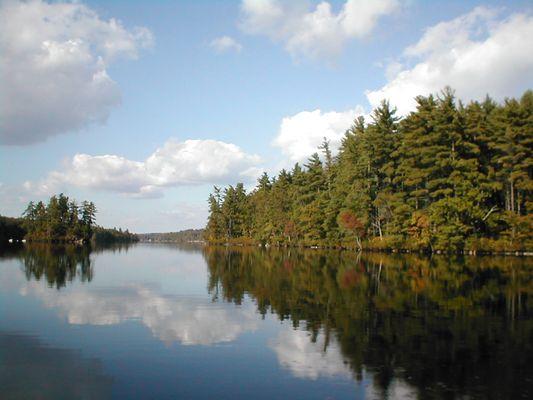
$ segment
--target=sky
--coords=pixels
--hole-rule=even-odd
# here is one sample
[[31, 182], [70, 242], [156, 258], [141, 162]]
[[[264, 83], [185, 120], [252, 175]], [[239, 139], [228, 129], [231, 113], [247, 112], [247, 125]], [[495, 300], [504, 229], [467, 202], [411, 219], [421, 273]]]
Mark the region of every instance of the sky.
[[89, 1], [61, 2], [0, 0], [0, 215], [20, 216], [29, 201], [46, 200], [53, 194], [62, 192], [80, 201], [91, 200], [98, 206], [97, 223], [103, 226], [127, 228], [137, 233], [172, 231], [205, 226], [207, 215], [207, 198], [213, 187], [243, 182], [249, 191], [263, 172], [274, 175], [282, 168], [291, 168], [295, 162], [304, 163], [326, 137], [335, 150], [356, 116], [367, 116], [383, 99], [389, 100], [401, 117], [414, 109], [413, 97], [435, 93], [450, 85], [462, 101], [481, 100], [488, 94], [499, 102], [533, 88], [533, 4], [528, 1], [469, 1], [391, 0], [297, 1], [257, 0], [229, 1]]

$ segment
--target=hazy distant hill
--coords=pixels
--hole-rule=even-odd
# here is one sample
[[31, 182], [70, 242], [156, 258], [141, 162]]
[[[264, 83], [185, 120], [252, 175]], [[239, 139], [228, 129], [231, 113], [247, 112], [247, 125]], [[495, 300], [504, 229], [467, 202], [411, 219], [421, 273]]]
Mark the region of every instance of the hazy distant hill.
[[180, 243], [187, 242], [196, 242], [203, 241], [204, 229], [188, 229], [186, 230], [176, 232], [156, 233], [137, 234], [141, 242], [146, 242], [176, 242]]

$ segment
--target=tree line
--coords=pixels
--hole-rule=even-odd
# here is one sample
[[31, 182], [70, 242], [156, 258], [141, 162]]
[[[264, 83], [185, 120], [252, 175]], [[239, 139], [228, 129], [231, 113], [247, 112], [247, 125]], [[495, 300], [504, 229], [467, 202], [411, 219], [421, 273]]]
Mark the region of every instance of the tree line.
[[97, 210], [93, 202], [83, 201], [79, 206], [76, 201], [62, 194], [51, 196], [47, 205], [42, 201], [35, 203], [31, 200], [23, 214], [24, 222], [24, 226], [27, 232], [25, 239], [35, 241], [51, 241], [64, 242], [89, 241], [92, 235]]
[[22, 219], [10, 219], [12, 223], [18, 225], [17, 236], [13, 237], [17, 240], [20, 236], [29, 241], [35, 241], [69, 243], [87, 243], [91, 241], [99, 243], [124, 242], [138, 241], [137, 236], [127, 230], [103, 228], [95, 224], [97, 209], [92, 201], [84, 201], [80, 204], [62, 193], [49, 198], [47, 205], [42, 201], [35, 202], [30, 201], [22, 215]]
[[124, 230], [121, 228], [104, 228], [96, 225], [93, 229], [93, 233], [91, 239], [91, 241], [97, 244], [109, 244], [126, 243], [130, 243], [139, 241], [137, 234], [129, 232], [129, 229]]
[[303, 166], [297, 163], [291, 170], [281, 170], [277, 176], [271, 177], [264, 173], [253, 190], [247, 193], [242, 183], [222, 189], [215, 187], [209, 198], [209, 214], [205, 237], [210, 242], [259, 243], [278, 245], [292, 245], [378, 249], [399, 249], [417, 251], [522, 251], [533, 249], [531, 213], [533, 124], [533, 92], [529, 89], [518, 99], [510, 98], [499, 104], [487, 96], [483, 102], [473, 101], [466, 105], [457, 100], [452, 90], [446, 87], [440, 94], [416, 97], [417, 109], [403, 118], [397, 117], [395, 109], [385, 100], [372, 112], [370, 122], [359, 116], [345, 134], [338, 153], [334, 156], [327, 139]]
[[138, 234], [139, 240], [145, 242], [163, 242], [182, 243], [199, 242], [203, 241], [204, 231], [203, 229], [188, 229], [175, 232], [153, 233]]

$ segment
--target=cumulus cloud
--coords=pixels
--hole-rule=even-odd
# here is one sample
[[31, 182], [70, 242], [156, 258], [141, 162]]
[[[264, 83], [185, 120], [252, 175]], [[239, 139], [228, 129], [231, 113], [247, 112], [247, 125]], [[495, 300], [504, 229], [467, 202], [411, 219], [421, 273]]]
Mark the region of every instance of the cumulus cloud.
[[112, 108], [120, 103], [121, 95], [118, 86], [107, 73], [107, 67], [119, 57], [136, 58], [140, 49], [151, 45], [153, 39], [150, 31], [145, 28], [126, 29], [117, 19], [103, 20], [91, 9], [80, 3], [47, 3], [40, 0], [22, 1], [6, 0], [0, 4], [0, 84], [0, 144], [23, 145], [42, 141], [51, 136], [79, 130], [91, 124], [105, 122]]
[[76, 154], [70, 159], [66, 160], [61, 171], [51, 171], [45, 179], [38, 183], [26, 182], [25, 189], [37, 193], [51, 193], [65, 185], [85, 188], [105, 190], [128, 194], [138, 197], [157, 197], [162, 195], [162, 190], [166, 187], [207, 183], [221, 183], [250, 180], [255, 178], [258, 170], [256, 166], [261, 160], [259, 156], [247, 154], [236, 145], [214, 140], [191, 140], [182, 141], [170, 140], [143, 161], [135, 161], [116, 155], [108, 155], [94, 156], [86, 154]]
[[86, 286], [81, 286], [73, 290], [52, 291], [38, 282], [29, 282], [22, 285], [19, 292], [23, 295], [31, 295], [40, 299], [47, 308], [54, 309], [71, 324], [82, 325], [114, 325], [129, 320], [137, 320], [149, 328], [155, 337], [166, 343], [177, 341], [184, 345], [208, 345], [234, 341], [241, 333], [256, 330], [258, 321], [253, 305], [224, 307], [209, 300], [195, 300], [187, 298], [163, 295], [150, 286], [138, 284], [125, 285], [120, 287], [104, 288], [93, 290]]
[[399, 2], [395, 0], [346, 0], [338, 14], [334, 12], [330, 3], [325, 1], [320, 2], [314, 9], [310, 10], [306, 3], [296, 2], [283, 2], [276, 0], [243, 0], [241, 7], [242, 18], [240, 26], [244, 32], [257, 35], [264, 35], [277, 42], [283, 43], [286, 50], [295, 58], [305, 58], [318, 59], [337, 56], [342, 50], [347, 41], [354, 38], [362, 38], [370, 34], [376, 25], [380, 17], [393, 13], [399, 8]]
[[466, 14], [452, 20], [440, 23], [427, 29], [419, 41], [404, 51], [400, 66], [396, 60], [389, 68], [389, 82], [378, 90], [367, 91], [367, 97], [372, 106], [377, 106], [382, 99], [389, 99], [402, 115], [414, 110], [415, 104], [413, 98], [418, 95], [427, 95], [438, 91], [448, 85], [456, 90], [458, 97], [465, 100], [482, 99], [487, 93], [497, 99], [519, 95], [526, 89], [533, 85], [533, 53], [530, 49], [533, 35], [533, 17], [526, 14], [514, 14], [505, 18], [499, 18], [499, 11], [484, 7], [479, 7]]
[[234, 39], [228, 36], [224, 36], [213, 39], [210, 43], [210, 46], [218, 53], [223, 53], [227, 52], [234, 51], [238, 53], [242, 50], [242, 45]]
[[295, 377], [315, 380], [321, 377], [341, 377], [350, 378], [352, 375], [351, 371], [341, 352], [340, 346], [333, 336], [331, 338], [325, 351], [325, 342], [326, 338], [324, 333], [319, 334], [316, 341], [312, 342], [311, 338], [309, 333], [301, 330], [286, 329], [281, 331], [276, 340], [270, 344], [276, 355], [279, 363], [282, 367], [289, 370]]
[[279, 132], [273, 142], [273, 145], [280, 148], [283, 154], [288, 157], [291, 162], [300, 162], [304, 161], [312, 154], [318, 151], [318, 146], [323, 142], [324, 138], [329, 139], [332, 150], [337, 150], [347, 129], [349, 129], [357, 116], [364, 115], [364, 109], [358, 105], [355, 109], [342, 112], [323, 112], [319, 109], [312, 111], [303, 111], [291, 116], [286, 117], [282, 120]]

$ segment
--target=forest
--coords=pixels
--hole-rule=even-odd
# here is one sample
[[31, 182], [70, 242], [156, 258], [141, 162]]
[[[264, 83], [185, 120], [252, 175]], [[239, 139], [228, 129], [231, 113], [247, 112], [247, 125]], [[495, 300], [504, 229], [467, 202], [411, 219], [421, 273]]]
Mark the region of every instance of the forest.
[[0, 237], [6, 241], [11, 238], [17, 240], [24, 239], [28, 241], [41, 242], [72, 243], [86, 243], [93, 242], [100, 243], [131, 242], [139, 240], [135, 235], [127, 230], [117, 229], [107, 229], [96, 225], [95, 221], [97, 210], [94, 202], [84, 201], [80, 204], [62, 193], [49, 198], [47, 205], [42, 201], [29, 203], [21, 218], [16, 219], [3, 217], [0, 221], [0, 229], [5, 225], [6, 231], [4, 235], [0, 234]]
[[188, 229], [175, 232], [151, 233], [137, 234], [140, 241], [145, 242], [161, 242], [182, 243], [199, 242], [203, 241], [204, 231], [203, 229]]
[[204, 238], [211, 243], [257, 244], [288, 246], [337, 247], [358, 249], [439, 252], [524, 252], [533, 250], [531, 209], [532, 201], [533, 91], [527, 90], [519, 99], [509, 98], [498, 104], [488, 96], [481, 102], [475, 101], [465, 104], [457, 99], [452, 89], [446, 88], [439, 94], [416, 98], [417, 109], [403, 118], [397, 117], [395, 108], [385, 101], [371, 113], [370, 121], [359, 116], [345, 133], [338, 153], [334, 154], [327, 139], [303, 166], [297, 163], [291, 170], [282, 169], [276, 176], [271, 177], [264, 173], [253, 190], [247, 192], [241, 182], [223, 189], [216, 187], [209, 197], [209, 215]]

